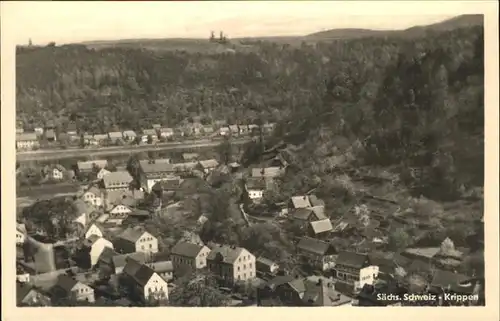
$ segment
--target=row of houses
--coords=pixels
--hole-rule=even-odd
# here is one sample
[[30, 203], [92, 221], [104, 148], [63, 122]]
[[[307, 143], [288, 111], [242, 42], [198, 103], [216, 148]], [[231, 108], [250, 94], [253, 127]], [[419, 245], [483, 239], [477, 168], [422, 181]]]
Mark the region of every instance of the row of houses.
[[[120, 142], [133, 142], [139, 139], [143, 143], [154, 143], [161, 139], [170, 140], [174, 138], [209, 135], [232, 136], [242, 136], [259, 132], [259, 126], [254, 124], [246, 125], [232, 125], [219, 127], [215, 127], [211, 125], [204, 125], [200, 123], [190, 123], [183, 126], [175, 128], [163, 127], [159, 124], [155, 124], [152, 128], [147, 129], [143, 129], [139, 132], [132, 130], [117, 131], [101, 134], [78, 133], [76, 127], [58, 135], [66, 135], [71, 141], [78, 141], [83, 138], [83, 144], [97, 146], [105, 143], [116, 144]], [[57, 141], [57, 136], [53, 127], [44, 129], [39, 127], [33, 132], [25, 132], [22, 130], [16, 130], [16, 148], [19, 150], [32, 150], [40, 147], [40, 139], [43, 135], [49, 142]], [[275, 123], [268, 123], [261, 126], [264, 133], [271, 133], [275, 127]]]

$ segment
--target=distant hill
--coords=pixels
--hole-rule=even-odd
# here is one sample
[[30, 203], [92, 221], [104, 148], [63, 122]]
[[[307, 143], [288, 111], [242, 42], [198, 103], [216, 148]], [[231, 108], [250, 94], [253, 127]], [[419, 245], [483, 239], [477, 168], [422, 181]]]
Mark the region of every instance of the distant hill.
[[381, 30], [359, 29], [352, 28], [346, 29], [333, 29], [310, 34], [304, 37], [304, 40], [313, 41], [311, 40], [320, 41], [342, 39], [348, 39], [366, 37], [376, 37], [380, 36], [385, 37], [389, 36], [414, 37], [425, 36], [427, 32], [447, 31], [459, 28], [479, 25], [483, 25], [484, 21], [483, 15], [475, 14], [477, 15], [462, 15], [434, 24], [422, 26], [417, 26], [402, 30]]

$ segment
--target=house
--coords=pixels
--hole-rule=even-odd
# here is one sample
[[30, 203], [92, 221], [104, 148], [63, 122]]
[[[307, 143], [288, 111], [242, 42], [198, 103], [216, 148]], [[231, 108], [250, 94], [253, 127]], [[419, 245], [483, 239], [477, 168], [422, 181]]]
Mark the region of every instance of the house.
[[35, 134], [36, 132], [37, 137], [39, 137], [43, 135], [44, 131], [45, 130], [41, 127], [35, 127], [34, 130]]
[[301, 221], [305, 223], [311, 222], [328, 219], [324, 212], [324, 207], [320, 206], [319, 207], [309, 208], [300, 208], [293, 210], [289, 212], [292, 219], [300, 222]]
[[98, 262], [99, 258], [103, 252], [105, 248], [113, 249], [113, 244], [108, 240], [100, 236], [93, 234], [88, 237], [83, 243], [84, 247], [88, 249], [90, 258], [90, 262], [91, 266], [95, 266]]
[[258, 125], [254, 124], [249, 124], [248, 126], [248, 130], [250, 134], [254, 134], [254, 135], [259, 133], [260, 129]]
[[108, 165], [108, 161], [106, 160], [95, 160], [91, 161], [78, 161], [77, 164], [77, 171], [80, 173], [88, 173], [93, 172], [94, 168], [98, 169], [102, 169], [106, 167]]
[[223, 284], [227, 285], [231, 285], [241, 281], [247, 281], [256, 277], [256, 266], [255, 264], [256, 260], [255, 256], [245, 249], [240, 247], [223, 245], [221, 246], [215, 246], [209, 254], [207, 260], [208, 269], [218, 277]]
[[196, 169], [198, 165], [198, 163], [196, 162], [186, 162], [184, 163], [177, 163], [173, 164], [174, 171], [179, 174], [185, 173], [184, 174], [190, 173]]
[[88, 134], [84, 134], [83, 138], [85, 146], [86, 145], [90, 145], [94, 146], [98, 145], [98, 144], [97, 140], [93, 137], [93, 135]]
[[125, 130], [127, 131], [123, 131], [122, 135], [124, 140], [129, 141], [134, 141], [136, 139], [137, 135], [134, 130]]
[[94, 223], [89, 224], [83, 235], [85, 239], [87, 239], [91, 236], [94, 235], [99, 237], [103, 237], [103, 233], [104, 229], [98, 223], [94, 222]]
[[146, 263], [146, 265], [152, 269], [161, 277], [167, 282], [172, 280], [173, 278], [173, 274], [174, 270], [172, 261], [156, 261], [158, 262]]
[[49, 142], [53, 142], [57, 140], [55, 132], [53, 129], [49, 129], [45, 131], [45, 137]]
[[110, 140], [108, 134], [95, 134], [94, 133], [93, 138], [97, 143], [99, 145], [101, 145]]
[[152, 299], [161, 300], [168, 300], [168, 283], [157, 273], [151, 268], [132, 259], [129, 259], [122, 273], [127, 277], [127, 283], [131, 288], [134, 294], [135, 294], [143, 300], [148, 301]]
[[112, 143], [116, 143], [118, 141], [123, 139], [123, 133], [118, 131], [116, 132], [110, 132], [109, 131], [108, 136]]
[[296, 247], [297, 248], [297, 252], [302, 259], [303, 260], [313, 267], [325, 271], [331, 270], [335, 265], [335, 260], [337, 256], [337, 251], [333, 245], [329, 243], [316, 239], [308, 237], [302, 237], [299, 241]]
[[277, 273], [279, 269], [279, 265], [273, 261], [268, 259], [264, 257], [258, 257], [256, 261], [256, 270], [259, 272], [271, 274], [275, 274]]
[[158, 136], [156, 130], [154, 129], [144, 129], [142, 134], [141, 139], [143, 143], [148, 143], [149, 136], [150, 137], [151, 137], [153, 143], [157, 141], [158, 140]]
[[305, 278], [299, 277], [294, 278], [282, 277], [283, 281], [278, 283], [275, 287], [275, 292], [283, 303], [287, 306], [307, 306], [312, 307], [327, 306], [331, 307], [348, 306], [351, 304], [351, 299], [335, 290], [332, 280], [319, 276], [310, 276]]
[[173, 137], [174, 135], [174, 129], [172, 128], [162, 128], [159, 130], [160, 136], [166, 139], [169, 139]]
[[230, 134], [234, 136], [240, 135], [239, 134], [239, 129], [238, 125], [229, 125]]
[[154, 160], [141, 160], [139, 163], [139, 174], [140, 184], [143, 189], [148, 192], [151, 192], [152, 187], [158, 182], [165, 180], [172, 179], [175, 175], [175, 169], [170, 159], [156, 159]]
[[429, 292], [440, 296], [445, 293], [469, 296], [470, 299], [464, 302], [463, 300], [452, 298], [446, 302], [443, 301], [441, 296], [440, 305], [477, 305], [484, 301], [484, 278], [471, 277], [462, 274], [449, 271], [439, 270], [439, 269], [435, 271], [429, 286]]
[[43, 168], [43, 172], [46, 177], [53, 180], [60, 180], [64, 179], [64, 175], [67, 171], [66, 170], [63, 166], [58, 164], [53, 164], [55, 165], [48, 165]]
[[219, 130], [219, 134], [222, 136], [227, 136], [231, 134], [231, 131], [229, 127], [221, 127]]
[[197, 122], [192, 123], [188, 124], [187, 124], [184, 129], [186, 135], [192, 135], [197, 136], [201, 135], [204, 127], [201, 123]]
[[[24, 128], [20, 127], [17, 127], [16, 130], [16, 134], [20, 134], [24, 133]], [[21, 125], [22, 127], [22, 124]]]
[[70, 122], [67, 126], [66, 130], [68, 135], [71, 136], [76, 136], [77, 134], [77, 128], [76, 123], [72, 122]]
[[162, 127], [161, 124], [153, 124], [152, 127], [153, 129], [157, 130], [161, 128]]
[[17, 306], [50, 306], [51, 302], [49, 297], [30, 285], [16, 282], [16, 299]]
[[171, 259], [175, 270], [178, 271], [190, 269], [194, 270], [199, 269], [206, 267], [207, 263], [207, 258], [210, 252], [209, 248], [203, 245], [196, 244], [185, 242], [179, 242], [172, 248], [171, 253]]
[[38, 137], [37, 137], [36, 133], [19, 133], [17, 134], [16, 135], [16, 148], [19, 150], [32, 150], [39, 147]]
[[115, 242], [115, 249], [120, 253], [144, 252], [149, 254], [158, 253], [158, 242], [157, 238], [150, 234], [149, 232], [134, 228], [127, 228], [123, 233], [119, 235]]
[[197, 161], [199, 157], [199, 154], [197, 153], [184, 153], [183, 152], [182, 157], [185, 163], [186, 162], [193, 161]]
[[16, 223], [16, 244], [22, 244], [25, 242], [26, 234], [27, 234], [26, 227], [24, 223]]
[[71, 301], [86, 301], [91, 303], [95, 302], [94, 289], [87, 285], [70, 277], [64, 274], [63, 275], [59, 275], [56, 283], [50, 292], [52, 293], [54, 298], [58, 298], [67, 299]]
[[334, 275], [337, 280], [347, 285], [354, 291], [358, 291], [363, 288], [365, 284], [373, 285], [378, 275], [378, 267], [371, 264], [370, 260], [367, 254], [362, 254], [354, 252], [343, 251], [339, 253], [335, 263], [334, 271]]
[[115, 275], [116, 274], [121, 274], [126, 265], [129, 258], [133, 260], [142, 264], [145, 264], [148, 260], [148, 256], [143, 252], [133, 252], [135, 253], [121, 254], [117, 254], [113, 256], [112, 257], [112, 267]]
[[267, 183], [265, 179], [261, 178], [257, 178], [251, 177], [246, 180], [245, 185], [245, 189], [247, 192], [250, 199], [255, 202], [259, 202], [263, 198], [263, 194], [267, 187]]
[[262, 126], [264, 132], [269, 133], [273, 131], [275, 129], [276, 125], [275, 123], [267, 123]]
[[85, 227], [95, 218], [91, 216], [94, 212], [94, 207], [91, 205], [85, 202], [81, 199], [78, 199], [73, 202], [73, 207], [75, 211], [76, 215], [76, 219], [73, 221], [79, 223]]
[[218, 167], [219, 165], [218, 161], [214, 159], [208, 159], [210, 160], [205, 160], [199, 161], [199, 168], [206, 174], [210, 173], [212, 171]]
[[130, 186], [130, 185], [133, 180], [132, 176], [126, 171], [122, 171], [118, 172], [112, 172], [108, 174], [103, 177], [103, 183], [104, 187], [107, 191], [124, 190], [129, 190]]
[[101, 168], [97, 174], [97, 179], [101, 180], [108, 174], [112, 172], [104, 168]]
[[203, 133], [206, 135], [210, 135], [214, 133], [215, 131], [214, 127], [209, 125], [205, 125], [203, 128]]
[[326, 219], [309, 222], [309, 229], [308, 231], [310, 236], [315, 237], [319, 237], [327, 234], [333, 230], [333, 227], [331, 222], [330, 219], [326, 218]]
[[267, 167], [265, 168], [253, 168], [251, 174], [252, 177], [261, 178], [268, 178], [273, 179], [280, 176], [284, 173], [283, 169], [279, 167]]
[[312, 206], [307, 195], [303, 195], [305, 196], [292, 196], [291, 199], [291, 207], [294, 209], [304, 208], [308, 208], [312, 207]]
[[103, 205], [103, 195], [102, 190], [95, 186], [91, 186], [88, 190], [84, 192], [81, 198], [87, 203], [98, 207]]
[[123, 204], [119, 204], [115, 206], [109, 211], [110, 217], [111, 218], [126, 218], [128, 214], [130, 214], [132, 211], [129, 207]]

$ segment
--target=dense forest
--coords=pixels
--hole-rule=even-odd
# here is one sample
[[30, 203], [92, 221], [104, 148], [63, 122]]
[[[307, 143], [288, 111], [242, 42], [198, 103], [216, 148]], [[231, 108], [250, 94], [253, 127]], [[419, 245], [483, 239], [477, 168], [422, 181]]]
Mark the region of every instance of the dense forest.
[[17, 55], [17, 119], [27, 128], [39, 126], [52, 119], [61, 132], [70, 121], [75, 121], [80, 131], [98, 133], [117, 129], [140, 129], [158, 123], [173, 126], [199, 115], [206, 124], [222, 118], [235, 123], [267, 121], [278, 121], [276, 141], [283, 140], [300, 146], [298, 165], [312, 177], [318, 177], [339, 165], [338, 152], [345, 152], [344, 160], [354, 159], [357, 165], [399, 166], [402, 181], [419, 193], [452, 198], [475, 186], [483, 185], [484, 129], [484, 94], [483, 30], [481, 25], [446, 31], [434, 31], [420, 37], [406, 39], [400, 36], [368, 37], [318, 42], [295, 47], [269, 42], [259, 42], [258, 49], [252, 52], [225, 52], [217, 54], [206, 54], [176, 51], [155, 51], [127, 48], [89, 49], [82, 45], [50, 46], [43, 48], [19, 48]]

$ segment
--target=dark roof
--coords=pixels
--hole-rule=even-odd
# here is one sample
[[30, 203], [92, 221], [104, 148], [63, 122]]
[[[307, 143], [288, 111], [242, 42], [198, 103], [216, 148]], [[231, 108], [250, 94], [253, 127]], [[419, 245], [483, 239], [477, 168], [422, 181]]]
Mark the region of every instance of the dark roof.
[[157, 159], [152, 162], [148, 160], [143, 160], [139, 162], [141, 168], [143, 172], [147, 174], [149, 173], [170, 172], [175, 172], [174, 165], [170, 163], [170, 159]]
[[246, 185], [247, 189], [256, 190], [265, 190], [267, 186], [266, 180], [263, 178], [259, 178], [251, 177], [246, 180]]
[[36, 133], [19, 133], [17, 134], [16, 135], [16, 141], [35, 141], [37, 140], [37, 136]]
[[27, 284], [22, 284], [18, 282], [16, 282], [16, 294], [17, 302], [18, 304], [22, 302], [32, 289], [36, 291], [33, 287]]
[[441, 270], [436, 270], [433, 277], [431, 284], [431, 285], [436, 287], [447, 288], [448, 286], [452, 287], [457, 285], [462, 282], [467, 280], [471, 278], [467, 276], [462, 274], [461, 274], [449, 271]]
[[56, 283], [55, 286], [63, 290], [67, 293], [69, 293], [74, 287], [78, 282], [78, 281], [68, 276], [69, 275], [61, 274], [63, 275], [59, 275]]
[[113, 262], [113, 258], [119, 254], [113, 249], [109, 247], [105, 247], [99, 257], [99, 261], [101, 261], [107, 264], [111, 265]]
[[301, 238], [297, 246], [299, 249], [321, 255], [325, 255], [329, 253], [333, 253], [332, 254], [336, 252], [335, 248], [330, 244], [326, 242], [312, 238], [306, 237], [302, 238]]
[[353, 252], [341, 251], [338, 256], [336, 264], [340, 264], [358, 269], [363, 267], [366, 261], [370, 261], [367, 255]]
[[196, 258], [197, 256], [203, 248], [204, 246], [196, 244], [185, 242], [179, 242], [172, 248], [171, 253], [173, 255], [178, 255], [192, 258]]
[[268, 282], [266, 286], [272, 289], [273, 289], [277, 286], [290, 282], [295, 279], [294, 278], [292, 275], [281, 275], [275, 277]]
[[173, 272], [173, 266], [172, 261], [163, 261], [159, 262], [147, 263], [146, 265], [153, 269], [155, 272], [160, 273]]
[[140, 238], [145, 232], [144, 230], [137, 229], [130, 227], [129, 226], [121, 235], [120, 233], [119, 239], [126, 240], [133, 243], [137, 242]]
[[122, 254], [122, 255], [118, 254], [112, 257], [112, 261], [115, 268], [122, 267], [126, 266], [127, 262], [131, 259], [139, 263], [145, 263], [147, 259], [146, 253], [142, 252], [133, 252], [135, 253], [126, 254]]
[[303, 195], [305, 196], [292, 196], [291, 199], [292, 204], [294, 207], [295, 208], [307, 208], [311, 207], [311, 204], [309, 199], [307, 195]]
[[129, 259], [123, 271], [126, 274], [132, 278], [138, 285], [143, 286], [148, 282], [155, 272], [153, 269], [132, 259]]
[[313, 211], [309, 208], [297, 208], [293, 210], [292, 214], [293, 218], [300, 220], [308, 220], [309, 218], [313, 213]]
[[233, 264], [237, 259], [243, 250], [243, 248], [237, 247], [232, 247], [224, 245], [220, 246], [218, 246], [214, 247], [207, 257], [208, 262], [209, 261], [213, 261], [220, 260], [225, 263], [229, 264]]
[[321, 278], [317, 281], [306, 279], [304, 282], [305, 289], [304, 294], [302, 298], [303, 302], [307, 305], [318, 306], [336, 306], [350, 302], [351, 300], [335, 290], [331, 281], [327, 279]]

